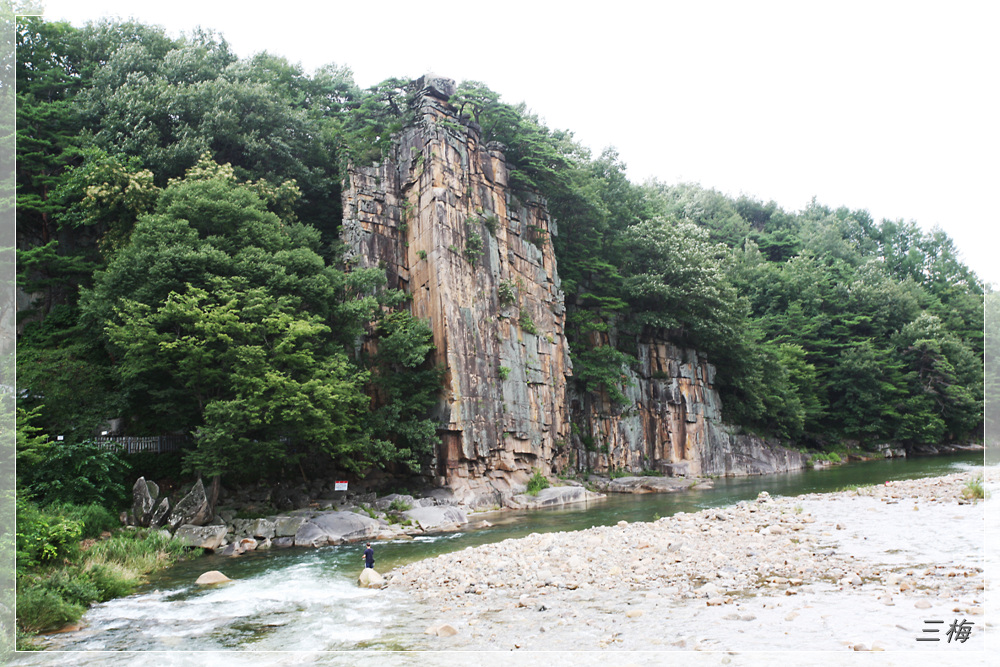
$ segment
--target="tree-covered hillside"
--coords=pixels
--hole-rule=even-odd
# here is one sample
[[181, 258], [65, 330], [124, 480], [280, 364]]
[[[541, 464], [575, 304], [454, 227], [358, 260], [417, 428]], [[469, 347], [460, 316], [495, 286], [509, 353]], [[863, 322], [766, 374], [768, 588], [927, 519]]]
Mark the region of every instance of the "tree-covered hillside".
[[[143, 24], [101, 22], [80, 29], [28, 17], [20, 20], [17, 33], [17, 114], [18, 280], [34, 302], [22, 315], [17, 369], [21, 406], [43, 432], [79, 442], [116, 417], [130, 434], [191, 433], [197, 446], [187, 459], [188, 471], [204, 474], [292, 474], [304, 458], [320, 456], [362, 474], [376, 466], [397, 463], [417, 468], [436, 442], [435, 423], [426, 417], [438, 391], [439, 372], [428, 365], [430, 329], [407, 313], [405, 294], [386, 288], [382, 272], [353, 270], [342, 263], [340, 190], [346, 162], [375, 160], [411, 115], [412, 83], [394, 78], [362, 91], [346, 68], [331, 65], [311, 74], [273, 54], [238, 59], [221, 36], [197, 32], [178, 40]], [[553, 242], [566, 295], [568, 331], [578, 387], [622, 400], [622, 365], [634, 362], [637, 341], [661, 338], [702, 349], [717, 367], [727, 420], [746, 429], [810, 447], [842, 442], [919, 444], [979, 438], [982, 421], [983, 289], [944, 233], [815, 203], [797, 213], [746, 197], [735, 199], [693, 184], [631, 183], [613, 149], [594, 157], [567, 132], [548, 129], [524, 105], [509, 105], [481, 82], [464, 82], [451, 103], [482, 129], [484, 140], [504, 143], [515, 188], [535, 188], [545, 195], [560, 230]], [[354, 346], [362, 332], [378, 339], [376, 356]]]

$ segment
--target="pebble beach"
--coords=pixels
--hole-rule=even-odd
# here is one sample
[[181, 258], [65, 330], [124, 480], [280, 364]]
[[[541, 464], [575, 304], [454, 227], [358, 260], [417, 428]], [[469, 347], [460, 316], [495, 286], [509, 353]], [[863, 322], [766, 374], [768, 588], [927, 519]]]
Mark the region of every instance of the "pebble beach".
[[[771, 650], [830, 651], [983, 651], [985, 634], [984, 501], [966, 498], [968, 483], [982, 473], [964, 472], [942, 477], [901, 481], [825, 494], [773, 497], [764, 492], [754, 501], [662, 518], [650, 523], [627, 523], [572, 532], [538, 534], [467, 549], [411, 564], [387, 573], [388, 589], [413, 597], [424, 632], [424, 648], [437, 650], [644, 651], [748, 651]], [[953, 623], [966, 637], [946, 634]], [[937, 636], [941, 641], [916, 641]]]

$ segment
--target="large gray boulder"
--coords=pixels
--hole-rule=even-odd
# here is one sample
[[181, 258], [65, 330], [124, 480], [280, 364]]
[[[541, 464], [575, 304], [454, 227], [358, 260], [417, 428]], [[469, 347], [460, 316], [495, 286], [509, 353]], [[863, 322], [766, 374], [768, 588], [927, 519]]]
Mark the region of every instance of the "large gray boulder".
[[156, 496], [151, 491], [150, 485], [156, 490], [158, 496], [158, 487], [152, 482], [147, 483], [144, 477], [139, 477], [136, 481], [132, 490], [133, 494], [132, 515], [136, 526], [148, 526], [151, 515], [155, 506]]
[[170, 509], [170, 504], [168, 498], [163, 497], [156, 509], [153, 513], [149, 523], [150, 526], [155, 528], [162, 526]]
[[338, 512], [321, 513], [311, 518], [304, 520], [295, 535], [295, 546], [311, 546], [316, 547], [328, 544], [339, 544], [374, 537], [380, 532], [382, 526], [379, 521], [368, 516], [349, 512]]
[[653, 493], [666, 493], [684, 490], [691, 487], [693, 481], [674, 477], [640, 476], [618, 478], [611, 480], [606, 488], [609, 493], [630, 493], [634, 494]]
[[198, 526], [190, 524], [185, 524], [178, 527], [174, 534], [174, 538], [180, 540], [185, 546], [196, 547], [213, 550], [219, 549], [226, 535], [228, 530], [226, 526]]
[[562, 486], [542, 489], [536, 496], [522, 494], [514, 496], [507, 504], [514, 508], [526, 509], [546, 507], [552, 507], [589, 501], [603, 497], [580, 486]]
[[438, 529], [454, 524], [465, 525], [468, 521], [466, 513], [454, 506], [433, 506], [429, 507], [419, 507], [403, 512], [405, 516], [413, 520], [425, 531]]
[[303, 516], [278, 516], [275, 520], [275, 528], [274, 537], [294, 537], [305, 520]]
[[244, 532], [248, 536], [264, 538], [270, 538], [276, 536], [275, 527], [275, 521], [263, 518], [259, 518], [250, 521]]
[[176, 530], [178, 526], [185, 524], [203, 526], [212, 518], [208, 501], [202, 481], [198, 479], [191, 491], [180, 501], [176, 504], [168, 519], [168, 524], [171, 530]]

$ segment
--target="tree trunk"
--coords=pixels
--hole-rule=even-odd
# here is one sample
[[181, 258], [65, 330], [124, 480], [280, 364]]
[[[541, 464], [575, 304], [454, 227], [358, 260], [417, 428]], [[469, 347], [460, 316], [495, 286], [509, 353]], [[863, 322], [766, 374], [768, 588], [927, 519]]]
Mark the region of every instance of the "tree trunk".
[[216, 505], [218, 498], [220, 487], [220, 475], [213, 475], [207, 495], [211, 514], [214, 515]]

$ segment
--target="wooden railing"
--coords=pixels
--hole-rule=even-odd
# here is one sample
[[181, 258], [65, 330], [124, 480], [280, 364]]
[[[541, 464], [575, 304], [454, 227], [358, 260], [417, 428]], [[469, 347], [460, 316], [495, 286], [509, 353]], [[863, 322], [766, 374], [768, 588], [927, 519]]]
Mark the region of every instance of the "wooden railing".
[[104, 448], [119, 453], [130, 454], [144, 452], [162, 453], [176, 451], [191, 445], [192, 441], [189, 436], [181, 435], [162, 435], [160, 436], [99, 436], [94, 440]]

